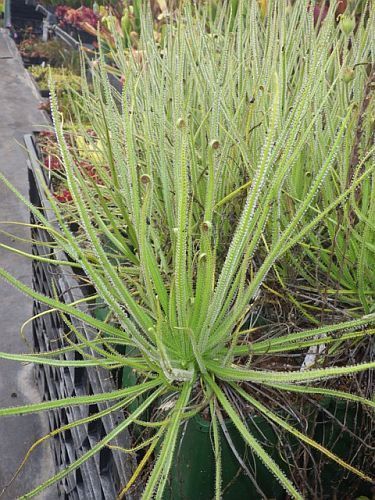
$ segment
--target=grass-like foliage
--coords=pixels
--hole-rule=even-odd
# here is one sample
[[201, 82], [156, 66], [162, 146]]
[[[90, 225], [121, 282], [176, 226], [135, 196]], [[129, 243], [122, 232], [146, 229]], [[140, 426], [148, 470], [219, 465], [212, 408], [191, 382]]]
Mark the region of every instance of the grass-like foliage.
[[[297, 420], [283, 418], [266, 394], [269, 387], [282, 398], [300, 392], [353, 401], [374, 408], [374, 402], [338, 389], [324, 387], [323, 381], [364, 371], [375, 366], [369, 360], [336, 365], [330, 356], [323, 357], [319, 366], [301, 370], [307, 350], [324, 343], [325, 348], [346, 345], [373, 333], [374, 313], [355, 317], [348, 321], [305, 329], [291, 327], [277, 334], [264, 328], [260, 337], [251, 328], [269, 275], [274, 272], [284, 281], [291, 266], [295, 277], [317, 288], [312, 269], [320, 261], [323, 273], [329, 273], [335, 238], [343, 248], [349, 241], [354, 259], [360, 259], [358, 284], [366, 313], [371, 309], [371, 283], [364, 274], [367, 260], [374, 255], [374, 227], [369, 210], [374, 210], [374, 166], [371, 162], [370, 121], [363, 106], [368, 78], [368, 65], [372, 55], [370, 31], [375, 12], [365, 8], [352, 33], [345, 33], [337, 23], [332, 8], [322, 24], [315, 26], [309, 2], [272, 2], [240, 1], [218, 9], [213, 16], [212, 9], [186, 7], [165, 31], [162, 46], [156, 44], [150, 17], [143, 15], [138, 53], [124, 54], [120, 39], [111, 56], [125, 77], [121, 96], [110, 87], [103, 57], [93, 67], [93, 85], [85, 84], [77, 104], [77, 119], [72, 136], [80, 138], [78, 147], [68, 147], [56, 98], [52, 98], [54, 123], [72, 203], [61, 205], [49, 196], [60, 230], [53, 226], [36, 207], [29, 207], [53, 240], [85, 273], [109, 311], [105, 322], [89, 315], [76, 304], [67, 304], [29, 289], [2, 269], [0, 275], [21, 291], [59, 312], [77, 337], [77, 349], [83, 356], [82, 366], [129, 367], [137, 372], [138, 384], [115, 393], [0, 410], [6, 416], [72, 404], [88, 404], [94, 400], [115, 399], [125, 407], [136, 400], [141, 401], [114, 430], [81, 458], [24, 497], [31, 497], [72, 471], [143, 415], [146, 409], [167, 397], [172, 401], [146, 445], [146, 459], [158, 450], [141, 498], [162, 498], [175, 453], [182, 423], [207, 408], [212, 422], [213, 446], [216, 459], [215, 498], [222, 497], [220, 427], [222, 413], [232, 422], [253, 453], [259, 457], [293, 498], [303, 498], [296, 487], [251, 433], [236, 400], [363, 479], [371, 479], [302, 432]], [[98, 330], [100, 342], [89, 342], [99, 357], [85, 356], [85, 339], [69, 320], [72, 316]], [[50, 364], [64, 364], [57, 356], [0, 354], [4, 358]], [[101, 182], [86, 178], [77, 166], [77, 158], [89, 155]], [[261, 359], [290, 353], [294, 366], [273, 370]], [[94, 134], [79, 121], [79, 109], [88, 118]], [[333, 261], [338, 278], [326, 277], [340, 286], [340, 262]], [[79, 232], [74, 235], [69, 231], [72, 216], [79, 224]], [[122, 494], [128, 490], [142, 470], [140, 466]], [[348, 82], [347, 67], [354, 68], [354, 78]], [[126, 347], [124, 355], [116, 350], [119, 344]], [[53, 264], [53, 258], [40, 258]]]

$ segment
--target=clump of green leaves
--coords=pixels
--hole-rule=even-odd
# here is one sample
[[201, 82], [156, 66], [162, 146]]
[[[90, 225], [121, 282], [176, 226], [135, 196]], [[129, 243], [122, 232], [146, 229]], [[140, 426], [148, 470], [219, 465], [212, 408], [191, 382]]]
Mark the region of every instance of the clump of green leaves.
[[59, 97], [63, 91], [68, 89], [78, 92], [81, 88], [81, 77], [69, 70], [63, 67], [55, 67], [36, 65], [28, 68], [28, 70], [37, 82], [40, 89], [43, 90], [49, 90], [49, 84], [51, 77], [54, 82], [56, 91]]
[[[251, 334], [246, 325], [254, 320], [269, 274], [290, 258], [298, 262], [308, 240], [319, 236], [316, 227], [330, 224], [333, 216], [373, 177], [374, 166], [368, 162], [373, 149], [361, 151], [349, 182], [341, 183], [340, 153], [355, 140], [356, 107], [364, 100], [367, 72], [359, 65], [352, 95], [356, 98], [336, 109], [337, 101], [342, 99], [342, 78], [349, 50], [358, 50], [358, 59], [367, 60], [371, 51], [368, 29], [363, 19], [353, 35], [352, 49], [345, 45], [331, 10], [320, 27], [314, 27], [313, 14], [299, 1], [290, 9], [281, 1], [260, 12], [258, 3], [239, 1], [236, 17], [225, 6], [213, 17], [202, 7], [198, 15], [187, 6], [165, 34], [162, 50], [155, 43], [151, 18], [143, 15], [139, 50], [142, 57], [125, 56], [119, 36], [112, 55], [125, 79], [121, 96], [109, 84], [104, 58], [94, 67], [92, 89], [84, 83], [80, 105], [95, 134], [90, 134], [78, 119], [75, 129], [93, 153], [92, 159], [101, 182], [92, 184], [83, 176], [66, 142], [55, 95], [52, 99], [55, 127], [66, 175], [85, 245], [72, 235], [60, 207], [46, 191], [60, 227], [59, 233], [36, 207], [29, 207], [56, 243], [84, 271], [110, 312], [105, 322], [84, 313], [78, 305], [61, 303], [57, 298], [46, 297], [30, 289], [1, 269], [0, 274], [21, 291], [59, 312], [80, 341], [76, 347], [84, 358], [80, 365], [97, 363], [108, 368], [129, 367], [139, 375], [137, 385], [97, 398], [118, 399], [127, 407], [142, 394], [142, 402], [108, 435], [75, 462], [26, 496], [31, 497], [82, 464], [159, 401], [169, 397], [174, 403], [156, 424], [156, 432], [144, 443], [149, 457], [157, 445], [159, 450], [143, 493], [143, 499], [162, 498], [176, 449], [181, 424], [206, 409], [211, 419], [216, 466], [215, 497], [222, 497], [219, 407], [232, 422], [251, 450], [265, 464], [292, 498], [303, 498], [297, 488], [253, 436], [232, 397], [244, 403], [278, 427], [367, 481], [370, 477], [311, 439], [299, 426], [300, 422], [282, 418], [275, 409], [273, 400], [258, 396], [271, 387], [281, 398], [300, 392], [347, 400], [373, 408], [374, 402], [359, 395], [323, 386], [325, 380], [362, 372], [375, 366], [371, 361], [335, 365], [328, 356], [321, 368], [301, 369], [308, 349], [321, 345], [340, 346], [373, 333], [374, 314], [309, 329]], [[99, 330], [101, 344], [90, 343], [98, 358], [85, 354], [85, 339], [68, 318], [73, 317]], [[270, 370], [261, 360], [287, 353], [294, 357], [296, 366]], [[73, 404], [69, 399], [31, 407], [0, 409], [1, 416]], [[38, 355], [2, 355], [6, 359], [63, 364], [69, 362]], [[124, 495], [141, 471], [139, 467], [123, 490]], [[121, 343], [133, 355], [120, 354], [115, 348]], [[75, 399], [74, 404], [88, 404], [88, 398]]]

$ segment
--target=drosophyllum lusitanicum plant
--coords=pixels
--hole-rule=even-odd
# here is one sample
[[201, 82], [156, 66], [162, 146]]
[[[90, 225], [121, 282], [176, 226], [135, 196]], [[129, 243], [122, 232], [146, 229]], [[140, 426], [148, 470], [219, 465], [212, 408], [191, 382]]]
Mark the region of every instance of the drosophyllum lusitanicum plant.
[[[292, 498], [304, 498], [292, 477], [285, 473], [250, 432], [246, 419], [258, 413], [280, 430], [362, 479], [372, 481], [368, 474], [313, 440], [293, 411], [279, 412], [281, 404], [307, 394], [311, 398], [328, 397], [361, 405], [369, 412], [375, 405], [365, 393], [343, 391], [337, 381], [373, 369], [373, 361], [342, 356], [360, 342], [370, 342], [375, 314], [355, 314], [338, 322], [328, 321], [305, 330], [293, 324], [257, 328], [256, 320], [270, 275], [279, 274], [287, 255], [298, 261], [312, 233], [317, 248], [318, 227], [336, 218], [343, 204], [367, 191], [374, 179], [373, 148], [363, 141], [348, 183], [337, 183], [343, 161], [347, 161], [357, 138], [356, 126], [368, 78], [368, 61], [372, 59], [370, 28], [374, 21], [374, 10], [364, 8], [351, 32], [342, 31], [332, 9], [317, 27], [307, 2], [274, 2], [264, 3], [239, 1], [234, 13], [233, 2], [218, 7], [214, 19], [201, 4], [197, 13], [188, 5], [167, 25], [161, 47], [155, 39], [150, 16], [144, 15], [137, 56], [123, 52], [120, 36], [110, 54], [125, 78], [121, 95], [111, 88], [103, 55], [93, 67], [93, 85], [84, 84], [81, 98], [75, 95], [77, 116], [73, 130], [66, 131], [54, 96], [52, 100], [54, 124], [68, 188], [73, 196], [68, 211], [45, 190], [61, 230], [57, 230], [36, 207], [28, 206], [59, 248], [83, 270], [109, 311], [104, 322], [82, 311], [79, 304], [67, 304], [33, 291], [2, 269], [1, 276], [25, 294], [61, 313], [63, 320], [76, 335], [77, 345], [69, 343], [67, 349], [78, 350], [84, 358], [80, 365], [96, 363], [106, 368], [130, 367], [137, 375], [137, 384], [108, 394], [49, 402], [33, 406], [0, 409], [2, 417], [90, 402], [96, 399], [114, 401], [113, 408], [129, 408], [120, 424], [73, 464], [24, 496], [31, 498], [87, 460], [127, 428], [168, 397], [170, 402], [145, 442], [146, 457], [120, 494], [122, 498], [134, 483], [145, 479], [141, 469], [153, 462], [143, 488], [142, 499], [162, 498], [181, 435], [182, 424], [204, 411], [211, 423], [212, 444], [216, 467], [215, 498], [223, 497], [221, 443], [222, 415], [234, 425], [251, 452], [264, 463]], [[67, 148], [65, 132], [85, 142], [100, 182], [84, 177], [75, 160], [84, 151]], [[94, 361], [85, 351], [85, 339], [69, 318], [73, 317], [97, 330], [100, 335], [89, 346], [98, 353]], [[68, 365], [56, 350], [55, 356], [1, 354], [2, 358], [40, 363]], [[354, 79], [348, 83], [343, 80], [348, 62], [356, 65]], [[70, 233], [72, 213], [79, 226], [78, 236]], [[90, 122], [90, 134], [79, 119], [79, 109]], [[269, 358], [287, 360], [272, 370]], [[306, 355], [320, 351], [306, 367]], [[373, 239], [371, 216], [366, 231]], [[34, 257], [53, 264], [53, 257]], [[3, 177], [5, 184], [25, 201]], [[340, 363], [334, 362], [339, 351]]]

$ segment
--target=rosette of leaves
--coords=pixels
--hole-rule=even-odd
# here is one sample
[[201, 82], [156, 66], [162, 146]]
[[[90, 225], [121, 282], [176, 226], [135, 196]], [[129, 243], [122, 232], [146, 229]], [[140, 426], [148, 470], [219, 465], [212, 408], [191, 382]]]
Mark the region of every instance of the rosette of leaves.
[[[368, 474], [316, 442], [293, 416], [284, 419], [276, 403], [299, 393], [342, 399], [374, 409], [375, 403], [361, 394], [343, 391], [334, 381], [375, 367], [370, 359], [336, 364], [331, 356], [322, 356], [317, 366], [302, 370], [307, 351], [322, 344], [346, 351], [350, 344], [373, 334], [374, 314], [306, 329], [263, 330], [261, 336], [246, 326], [255, 318], [270, 271], [300, 244], [370, 177], [375, 167], [360, 159], [357, 175], [323, 204], [322, 187], [337, 169], [337, 154], [353, 132], [354, 114], [351, 104], [340, 116], [333, 113], [333, 96], [338, 90], [339, 75], [329, 82], [326, 71], [338, 56], [337, 25], [326, 21], [316, 31], [312, 13], [299, 1], [288, 14], [283, 1], [260, 13], [258, 3], [239, 1], [236, 17], [229, 29], [225, 5], [213, 23], [203, 7], [197, 17], [188, 6], [167, 30], [162, 53], [154, 40], [151, 16], [142, 16], [141, 61], [124, 55], [121, 39], [113, 33], [118, 48], [112, 54], [125, 78], [121, 95], [110, 87], [103, 58], [93, 69], [93, 87], [84, 84], [80, 106], [96, 135], [90, 134], [78, 120], [75, 128], [93, 151], [100, 140], [100, 154], [91, 156], [101, 183], [90, 183], [82, 173], [67, 145], [56, 96], [52, 91], [52, 105], [55, 128], [72, 201], [87, 244], [83, 247], [71, 231], [53, 197], [46, 191], [60, 227], [59, 232], [3, 178], [6, 185], [24, 201], [54, 241], [86, 275], [109, 312], [105, 321], [83, 312], [79, 304], [67, 304], [32, 290], [1, 268], [0, 275], [25, 294], [59, 312], [78, 340], [64, 349], [79, 351], [82, 361], [59, 360], [59, 353], [22, 355], [0, 354], [2, 358], [57, 365], [103, 366], [109, 370], [127, 366], [137, 374], [136, 384], [107, 394], [45, 402], [38, 405], [0, 409], [0, 415], [5, 416], [105, 400], [114, 402], [112, 409], [127, 408], [123, 421], [78, 460], [23, 497], [31, 498], [78, 467], [133, 423], [152, 429], [152, 434], [135, 448], [146, 452], [120, 496], [124, 496], [139, 478], [147, 463], [154, 459], [141, 498], [162, 498], [174, 458], [182, 424], [203, 411], [210, 420], [216, 468], [215, 498], [222, 498], [221, 415], [233, 423], [252, 453], [264, 463], [292, 498], [303, 498], [297, 487], [249, 430], [243, 411], [247, 407], [263, 416], [275, 426], [364, 480], [372, 481]], [[303, 197], [296, 199], [290, 188], [296, 168], [314, 170]], [[317, 144], [316, 127], [323, 113], [332, 133], [320, 135], [326, 156], [305, 154], [310, 144]], [[98, 337], [88, 340], [70, 321], [71, 316], [98, 330]], [[269, 356], [288, 356], [295, 361], [271, 370]], [[147, 411], [157, 403], [165, 409], [152, 423], [147, 421]], [[86, 352], [88, 345], [97, 352], [95, 359]], [[53, 257], [33, 257], [53, 264]], [[363, 41], [365, 26], [355, 34]], [[271, 387], [273, 398], [266, 397]]]

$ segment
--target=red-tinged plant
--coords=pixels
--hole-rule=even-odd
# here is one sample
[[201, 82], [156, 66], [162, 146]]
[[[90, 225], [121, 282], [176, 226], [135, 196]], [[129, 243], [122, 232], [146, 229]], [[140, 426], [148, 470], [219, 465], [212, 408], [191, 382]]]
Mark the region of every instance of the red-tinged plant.
[[93, 180], [96, 184], [101, 185], [103, 185], [103, 183], [99, 176], [98, 176], [96, 168], [93, 164], [88, 161], [80, 161], [78, 165], [81, 172], [82, 173]]
[[48, 155], [44, 160], [44, 165], [48, 170], [57, 171], [58, 171], [63, 169], [63, 166], [60, 161], [56, 156], [52, 155]]
[[[314, 20], [314, 25], [323, 22], [327, 15], [330, 7], [330, 2], [324, 1], [319, 1], [315, 4], [313, 12]], [[335, 14], [336, 20], [346, 11], [347, 7], [347, 0], [338, 0]]]
[[72, 200], [72, 195], [70, 191], [66, 188], [65, 188], [61, 190], [61, 191], [53, 193], [53, 195], [55, 198], [57, 200], [62, 203], [71, 202]]
[[63, 19], [67, 12], [70, 10], [68, 6], [64, 5], [58, 5], [55, 10], [55, 14], [58, 19]]
[[78, 9], [74, 9], [70, 8], [66, 10], [62, 8], [59, 12], [61, 16], [61, 20], [65, 23], [75, 26], [80, 28], [83, 23], [86, 23], [93, 27], [97, 27], [100, 18], [92, 9], [88, 7], [83, 6]]
[[39, 137], [44, 138], [49, 138], [51, 139], [56, 137], [54, 132], [50, 131], [42, 131], [40, 132], [39, 133]]

